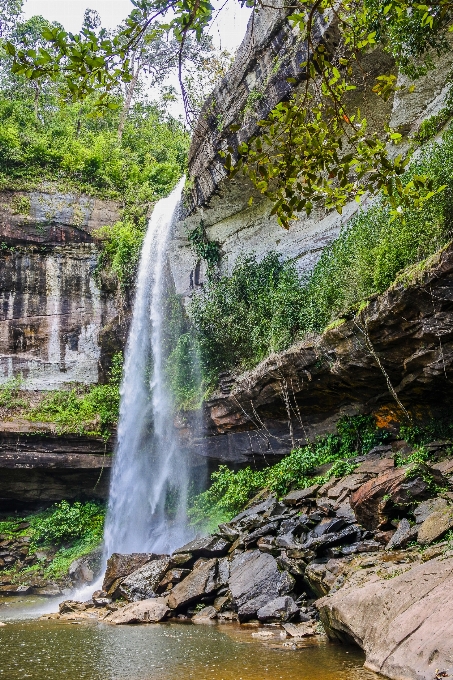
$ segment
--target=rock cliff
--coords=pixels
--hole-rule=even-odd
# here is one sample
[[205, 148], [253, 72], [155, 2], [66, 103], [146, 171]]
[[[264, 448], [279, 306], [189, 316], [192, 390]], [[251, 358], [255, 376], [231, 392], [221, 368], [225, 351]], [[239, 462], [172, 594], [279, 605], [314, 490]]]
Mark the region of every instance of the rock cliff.
[[[287, 18], [289, 11], [280, 0], [271, 7], [263, 8], [250, 20], [246, 35], [238, 51], [233, 66], [205, 103], [195, 129], [189, 155], [189, 179], [185, 192], [185, 212], [176, 227], [170, 251], [170, 261], [177, 292], [186, 295], [192, 294], [192, 280], [197, 285], [204, 283], [204, 262], [198, 262], [187, 240], [187, 233], [203, 221], [208, 238], [220, 244], [222, 255], [221, 271], [228, 273], [240, 255], [254, 252], [259, 260], [272, 249], [284, 259], [291, 259], [301, 273], [309, 271], [319, 258], [323, 248], [336, 238], [341, 228], [359, 208], [355, 202], [346, 205], [342, 215], [316, 208], [309, 218], [301, 214], [288, 231], [281, 228], [270, 214], [270, 203], [254, 190], [241, 173], [232, 180], [228, 179], [219, 152], [230, 146], [235, 150], [240, 142], [247, 141], [258, 131], [257, 122], [299, 88], [304, 76], [301, 66], [307, 50]], [[441, 57], [434, 55], [436, 69], [416, 81], [416, 93], [398, 92], [387, 103], [359, 84], [353, 99], [367, 118], [370, 130], [386, 123], [403, 133], [403, 144], [396, 151], [406, 148], [409, 137], [417, 130], [424, 119], [438, 112], [443, 105], [449, 89], [448, 74], [453, 63], [453, 51]], [[364, 66], [370, 76], [395, 70], [390, 57], [377, 48], [365, 59]], [[327, 18], [317, 23], [315, 41], [335, 44], [336, 36], [335, 22]], [[240, 127], [236, 133], [229, 130], [232, 125]], [[253, 206], [248, 205], [251, 195], [254, 199]], [[398, 80], [404, 85], [405, 78], [401, 75]]]
[[94, 229], [115, 222], [119, 216], [118, 204], [84, 196], [39, 191], [29, 192], [1, 192], [0, 200], [0, 385], [13, 376], [22, 375], [26, 389], [51, 390], [76, 382], [88, 384], [98, 382], [103, 358], [102, 330], [109, 325], [118, 314], [114, 292], [100, 289], [95, 276], [98, 252], [93, 236]]
[[[0, 193], [0, 387], [14, 377], [22, 376], [22, 387], [33, 398], [33, 393], [69, 387], [72, 383], [93, 384], [103, 381], [111, 355], [122, 348], [121, 307], [118, 303], [115, 290], [101, 287], [96, 273], [99, 251], [94, 235], [97, 228], [115, 223], [119, 218], [119, 204], [87, 196], [59, 193], [50, 188], [36, 191], [4, 191]], [[0, 425], [0, 508], [7, 509], [50, 503], [61, 499], [90, 498], [107, 498], [108, 474], [112, 444], [98, 438], [59, 434], [50, 426], [8, 420]]]

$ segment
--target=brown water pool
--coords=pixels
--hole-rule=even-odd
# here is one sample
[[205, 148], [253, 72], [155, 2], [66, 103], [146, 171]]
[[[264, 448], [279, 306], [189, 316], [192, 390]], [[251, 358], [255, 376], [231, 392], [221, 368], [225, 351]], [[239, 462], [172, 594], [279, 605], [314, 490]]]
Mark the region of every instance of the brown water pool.
[[35, 680], [180, 680], [193, 678], [197, 680], [378, 680], [379, 676], [363, 669], [364, 658], [360, 650], [326, 642], [313, 644], [297, 650], [282, 646], [283, 642], [277, 639], [262, 641], [251, 636], [257, 629], [228, 625], [200, 625], [172, 623], [151, 625], [114, 627], [99, 623], [74, 623], [28, 618], [36, 615], [37, 599], [0, 601], [0, 620], [8, 624], [0, 629], [0, 680], [22, 680], [28, 678]]

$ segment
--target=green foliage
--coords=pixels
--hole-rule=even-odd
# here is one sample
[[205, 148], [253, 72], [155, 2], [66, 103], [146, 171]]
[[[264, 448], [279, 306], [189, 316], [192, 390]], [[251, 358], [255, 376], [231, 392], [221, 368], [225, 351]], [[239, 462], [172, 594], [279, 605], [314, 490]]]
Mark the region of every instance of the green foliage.
[[[0, 521], [0, 533], [12, 538], [19, 536], [29, 536], [31, 540], [29, 546], [29, 555], [33, 555], [38, 550], [57, 547], [58, 549], [50, 563], [46, 565], [43, 559], [34, 565], [17, 573], [13, 570], [10, 575], [14, 582], [20, 582], [27, 581], [28, 576], [40, 571], [45, 578], [58, 578], [67, 574], [70, 564], [76, 559], [87, 554], [96, 548], [102, 540], [105, 515], [105, 507], [97, 502], [78, 502], [70, 503], [64, 500], [41, 512], [19, 518], [15, 517]], [[30, 527], [20, 530], [19, 525], [24, 521], [28, 523]]]
[[92, 502], [76, 502], [72, 504], [64, 500], [55, 505], [48, 511], [30, 518], [32, 540], [34, 545], [44, 545], [59, 546], [81, 539], [99, 542], [102, 537], [105, 510], [100, 504]]
[[[386, 440], [388, 433], [377, 429], [373, 418], [368, 416], [342, 417], [337, 426], [337, 433], [318, 438], [315, 442], [303, 447], [295, 449], [278, 463], [263, 470], [254, 470], [248, 467], [235, 472], [222, 464], [211, 476], [212, 484], [208, 489], [195, 497], [189, 510], [189, 516], [193, 525], [213, 530], [218, 523], [227, 521], [240, 511], [260, 490], [265, 489], [282, 496], [292, 488], [305, 488], [316, 482], [323, 483], [333, 476], [341, 476], [352, 473], [357, 464], [347, 459], [358, 454], [362, 454]], [[334, 464], [325, 475], [316, 475], [316, 468], [329, 463]]]
[[27, 403], [24, 399], [19, 396], [20, 391], [23, 381], [22, 375], [14, 377], [7, 380], [7, 382], [0, 386], [0, 408], [11, 410], [25, 407]]
[[384, 292], [395, 280], [401, 270], [428, 257], [444, 246], [452, 238], [451, 221], [453, 202], [453, 130], [449, 128], [443, 136], [442, 143], [431, 144], [407, 173], [406, 182], [422, 173], [429, 174], [436, 187], [445, 186], [443, 192], [425, 203], [422, 209], [408, 209], [403, 218], [393, 219], [390, 210], [378, 200], [366, 210], [362, 211], [344, 227], [338, 239], [325, 249], [312, 272], [300, 281], [291, 263], [281, 264], [275, 254], [270, 254], [260, 263], [253, 256], [237, 261], [231, 276], [209, 281], [202, 292], [193, 297], [190, 313], [197, 331], [200, 349], [202, 374], [206, 384], [215, 384], [219, 371], [252, 367], [270, 353], [287, 347], [296, 340], [311, 332], [322, 332], [326, 327], [334, 328], [338, 321], [362, 309], [370, 295]]
[[413, 447], [420, 447], [436, 440], [453, 440], [453, 423], [448, 414], [445, 417], [433, 418], [425, 422], [417, 422], [412, 425], [402, 425], [400, 428], [400, 437], [406, 441]]
[[67, 391], [59, 390], [50, 392], [41, 402], [38, 406], [24, 415], [31, 421], [50, 422], [55, 423], [60, 432], [88, 433], [100, 435], [109, 438], [112, 428], [117, 422], [119, 410], [119, 385], [121, 380], [122, 362], [122, 354], [118, 354], [113, 357], [109, 381], [106, 385], [97, 385], [93, 387], [77, 386]]
[[212, 382], [220, 371], [238, 366], [245, 368], [252, 366], [270, 353], [288, 347], [299, 331], [300, 306], [303, 302], [302, 288], [294, 267], [289, 263], [281, 264], [276, 254], [270, 253], [259, 263], [253, 255], [237, 260], [231, 276], [225, 276], [210, 282], [201, 293], [193, 296], [190, 308], [190, 315], [197, 330], [203, 374], [207, 383]]
[[130, 286], [133, 282], [140, 255], [141, 248], [145, 232], [142, 226], [138, 226], [130, 220], [125, 220], [116, 223], [112, 226], [106, 226], [97, 230], [95, 236], [101, 240], [102, 248], [98, 263], [98, 271], [104, 270], [108, 269], [115, 274], [122, 288]]
[[146, 205], [167, 194], [173, 187], [184, 170], [189, 138], [181, 124], [166, 116], [156, 105], [137, 103], [126, 121], [122, 139], [117, 140], [118, 114], [113, 111], [101, 119], [92, 118], [93, 104], [89, 99], [82, 105], [77, 104], [62, 106], [55, 94], [42, 95], [37, 119], [31, 95], [19, 89], [0, 91], [0, 183], [4, 186], [34, 186], [46, 180], [56, 182], [92, 194], [123, 199], [127, 205]]
[[212, 273], [213, 268], [219, 263], [221, 256], [219, 243], [208, 239], [203, 221], [200, 221], [199, 226], [188, 232], [187, 237], [192, 249], [199, 259], [204, 260], [208, 266], [208, 275]]

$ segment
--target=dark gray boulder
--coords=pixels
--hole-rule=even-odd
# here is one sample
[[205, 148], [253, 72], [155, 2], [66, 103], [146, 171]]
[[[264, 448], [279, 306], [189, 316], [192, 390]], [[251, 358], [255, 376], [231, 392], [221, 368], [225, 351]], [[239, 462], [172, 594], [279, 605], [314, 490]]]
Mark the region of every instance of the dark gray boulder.
[[282, 596], [271, 601], [262, 607], [257, 612], [257, 616], [260, 621], [267, 622], [286, 622], [294, 618], [299, 611], [299, 609], [291, 596]]
[[258, 610], [277, 597], [289, 593], [293, 589], [295, 581], [293, 577], [285, 571], [279, 571], [277, 563], [273, 556], [255, 549], [239, 554], [232, 560], [229, 583], [233, 604], [237, 609], [239, 620], [243, 621], [256, 616]]
[[397, 549], [406, 547], [410, 541], [416, 538], [418, 529], [416, 527], [412, 527], [407, 519], [403, 518], [399, 523], [396, 531], [386, 546], [386, 550]]
[[160, 583], [171, 564], [171, 557], [151, 561], [135, 571], [123, 580], [119, 587], [119, 592], [128, 602], [135, 602], [141, 600], [146, 600], [157, 596], [157, 590]]

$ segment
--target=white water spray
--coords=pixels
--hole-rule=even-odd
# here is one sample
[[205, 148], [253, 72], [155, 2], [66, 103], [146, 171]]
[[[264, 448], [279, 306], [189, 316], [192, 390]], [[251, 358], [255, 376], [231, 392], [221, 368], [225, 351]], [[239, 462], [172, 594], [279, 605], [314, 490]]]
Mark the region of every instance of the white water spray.
[[191, 538], [186, 522], [186, 509], [188, 478], [186, 459], [182, 452], [174, 425], [170, 398], [165, 385], [163, 344], [165, 288], [164, 281], [167, 248], [175, 212], [179, 203], [184, 182], [183, 178], [169, 197], [161, 200], [155, 206], [143, 245], [139, 267], [132, 321], [126, 351], [121, 396], [117, 447], [112, 473], [109, 502], [104, 538], [107, 557], [114, 552], [170, 552]]

